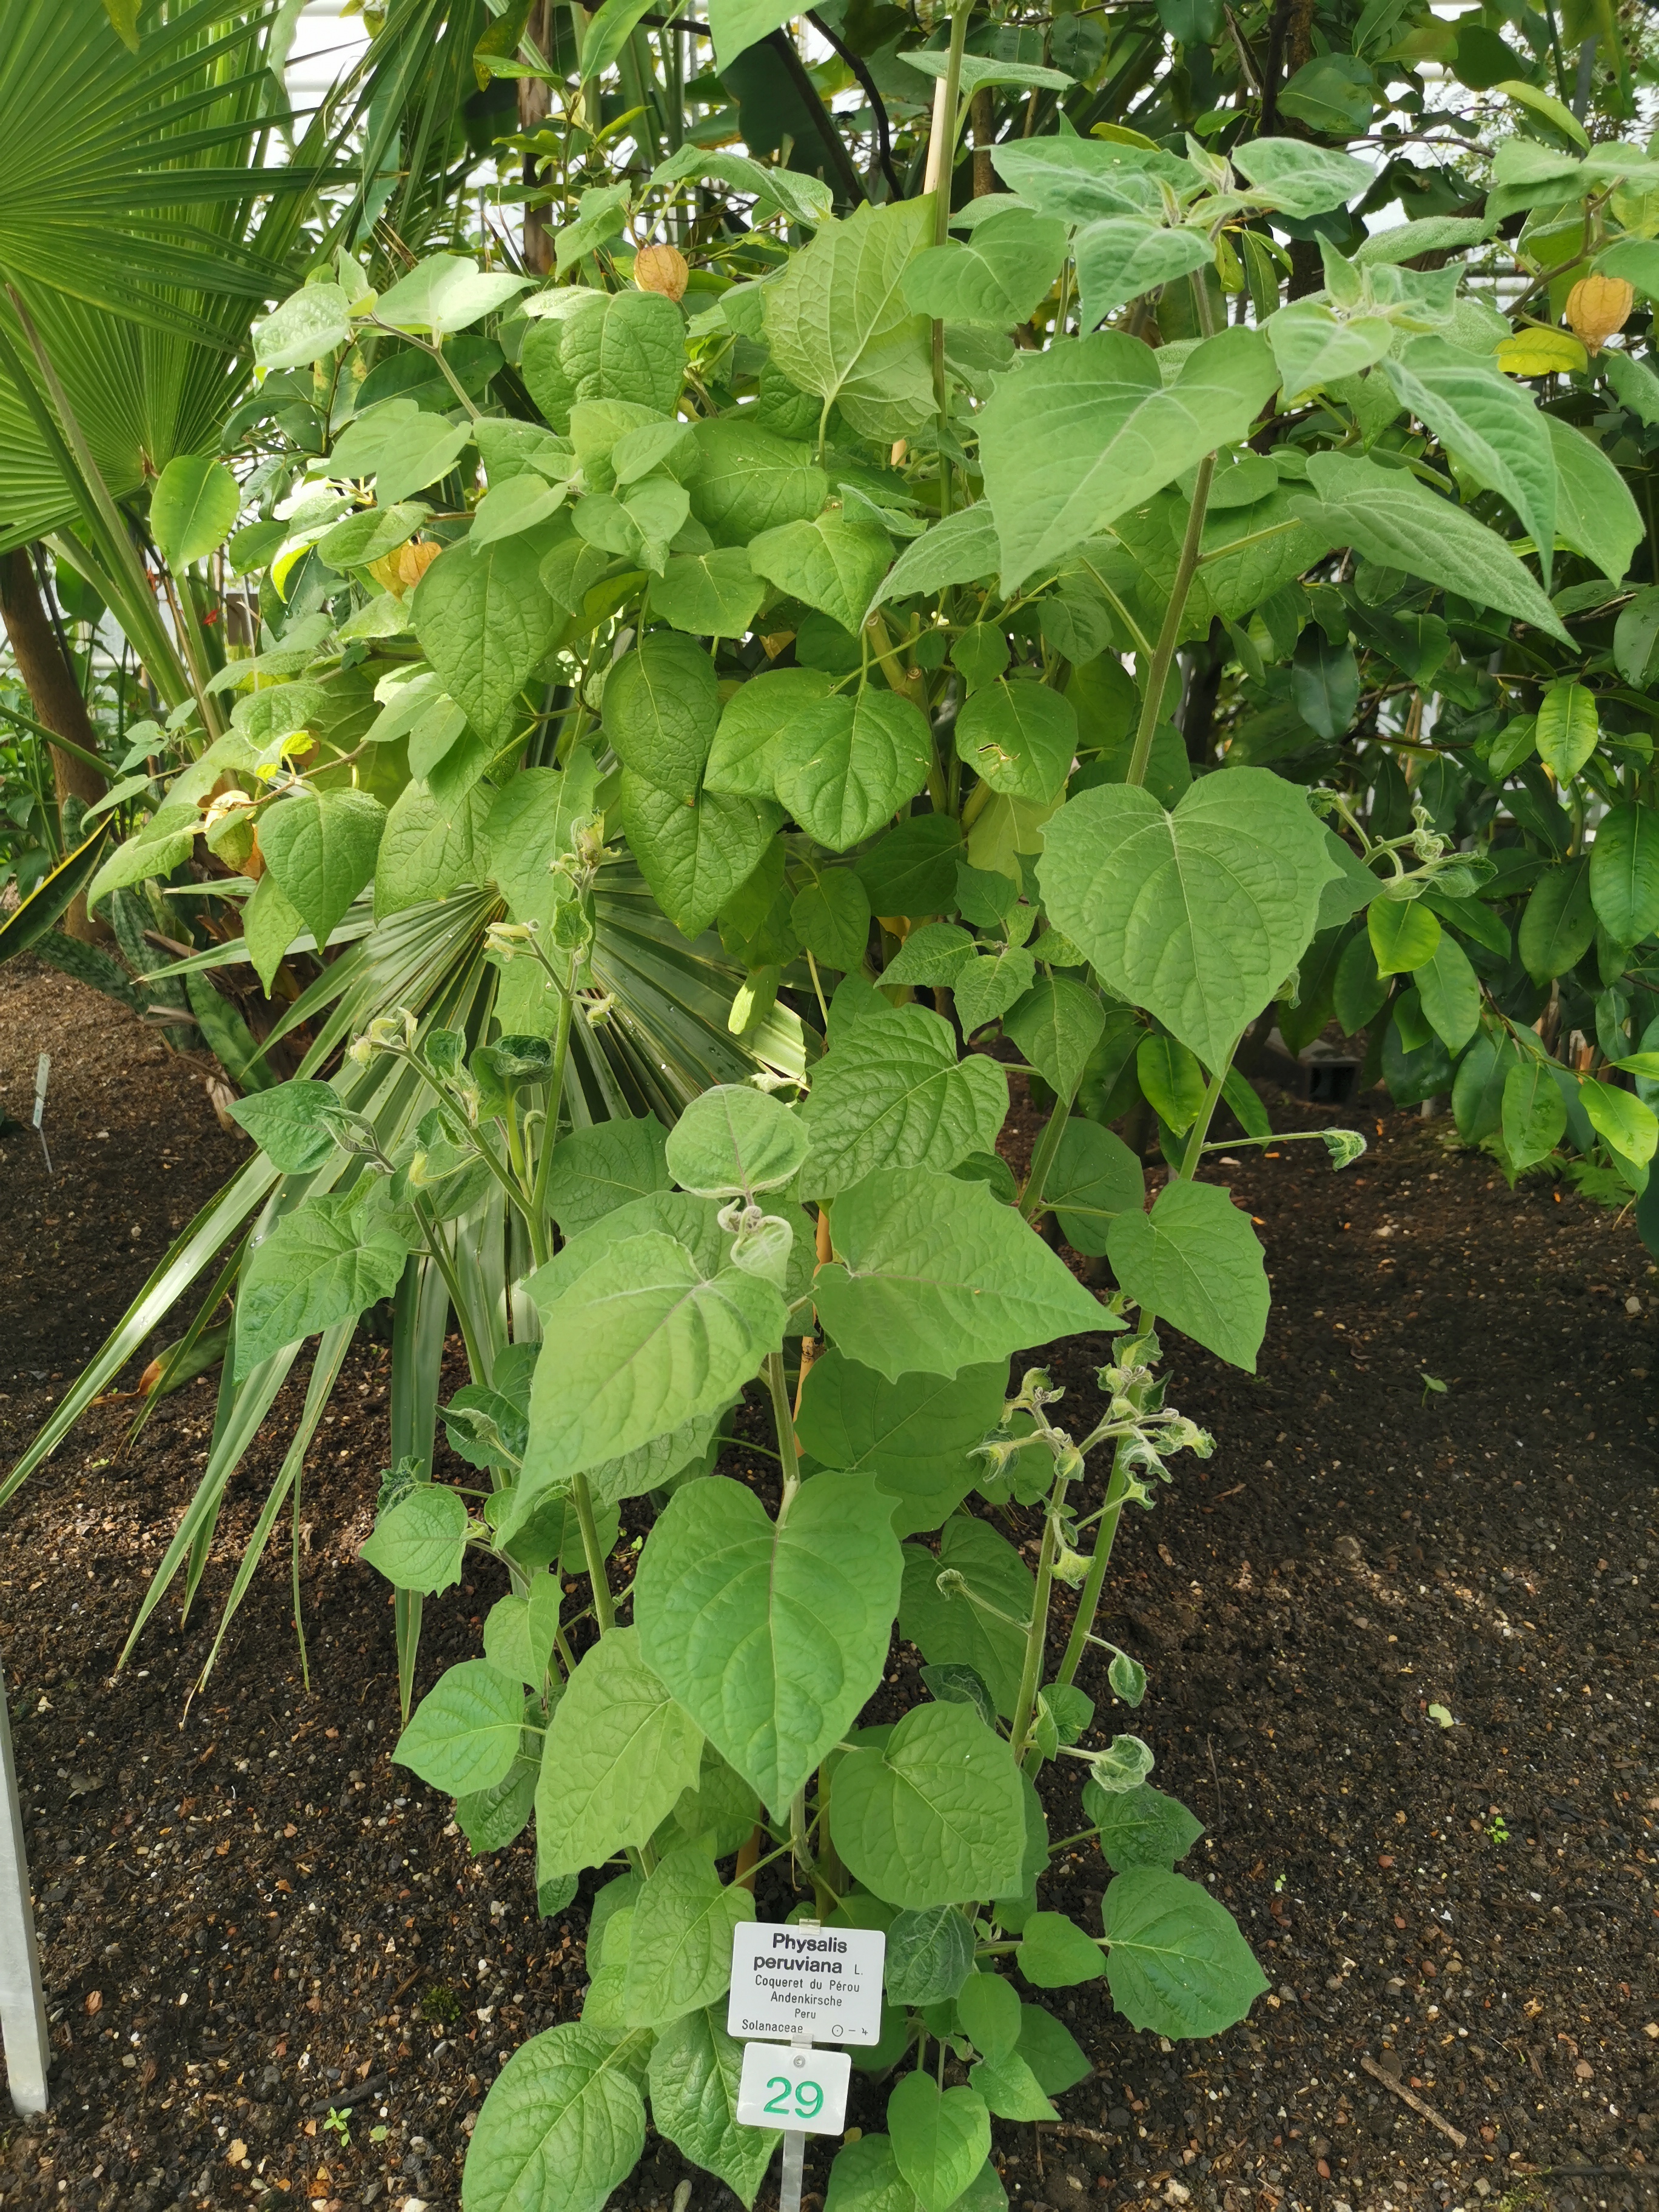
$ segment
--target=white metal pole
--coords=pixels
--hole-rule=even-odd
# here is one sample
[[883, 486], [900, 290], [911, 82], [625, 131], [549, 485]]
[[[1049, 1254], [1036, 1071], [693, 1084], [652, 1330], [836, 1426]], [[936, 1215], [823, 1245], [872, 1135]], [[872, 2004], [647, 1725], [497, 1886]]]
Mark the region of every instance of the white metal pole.
[[5, 1802], [0, 1811], [0, 2020], [12, 2105], [20, 2114], [44, 2112], [49, 2102], [47, 2079], [51, 2053], [31, 1895], [27, 1857], [3, 1679], [0, 1675], [0, 1790]]

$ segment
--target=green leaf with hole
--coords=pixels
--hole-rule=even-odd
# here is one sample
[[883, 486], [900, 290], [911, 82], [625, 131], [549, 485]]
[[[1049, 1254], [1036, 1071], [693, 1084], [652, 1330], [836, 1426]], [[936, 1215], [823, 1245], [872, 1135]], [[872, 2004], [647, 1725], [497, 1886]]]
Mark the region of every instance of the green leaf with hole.
[[879, 1682], [898, 1599], [902, 1559], [872, 1475], [830, 1474], [814, 1476], [796, 1494], [780, 1527], [745, 1486], [720, 1476], [692, 1484], [672, 1497], [647, 1539], [636, 1583], [635, 1614], [644, 1657], [729, 1763], [775, 1811], [781, 1811], [824, 1754], [844, 1734]]
[[996, 792], [1036, 805], [1052, 804], [1063, 791], [1078, 744], [1077, 714], [1070, 701], [1046, 685], [1000, 677], [975, 691], [959, 712], [954, 732], [957, 757]]
[[643, 1661], [636, 1629], [613, 1628], [583, 1655], [553, 1713], [546, 1740], [537, 1800], [538, 1844], [543, 1864], [570, 1869], [599, 1865], [625, 1845], [644, 1844], [699, 1776], [702, 1738], [696, 1726]]
[[1223, 1188], [1194, 1182], [1171, 1182], [1160, 1192], [1150, 1213], [1124, 1212], [1113, 1220], [1107, 1234], [1107, 1254], [1120, 1285], [1129, 1297], [1224, 1360], [1253, 1374], [1267, 1320], [1270, 1297], [1262, 1253], [1247, 1214], [1234, 1206]]
[[961, 1704], [927, 1704], [906, 1713], [880, 1749], [860, 1747], [841, 1756], [836, 1770], [830, 1810], [831, 1834], [843, 1861], [858, 1880], [887, 1902], [910, 1910], [1012, 1893], [1019, 1882], [1024, 1851], [1025, 1822], [1020, 1778], [1008, 1746]]

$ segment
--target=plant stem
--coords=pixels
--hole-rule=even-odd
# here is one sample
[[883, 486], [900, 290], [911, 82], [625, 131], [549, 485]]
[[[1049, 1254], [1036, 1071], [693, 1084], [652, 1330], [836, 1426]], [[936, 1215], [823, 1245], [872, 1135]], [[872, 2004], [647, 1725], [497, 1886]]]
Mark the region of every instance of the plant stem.
[[772, 1400], [783, 1477], [777, 1524], [781, 1529], [800, 1483], [798, 1446], [781, 1352], [769, 1353], [764, 1370]]
[[1214, 468], [1214, 455], [1208, 455], [1200, 464], [1170, 599], [1148, 672], [1133, 750], [1125, 781], [1131, 785], [1144, 785], [1169, 672], [1176, 650], [1184, 611], [1199, 559], [1203, 526]]
[[490, 1371], [483, 1360], [472, 1333], [470, 1318], [450, 1251], [424, 1200], [412, 1194], [411, 1202], [433, 1259], [446, 1285], [462, 1335], [469, 1366], [475, 1382], [488, 1383]]
[[1041, 1681], [1052, 1584], [1057, 1517], [1062, 1507], [1068, 1477], [1058, 1468], [1045, 1518], [1037, 1571], [1036, 1595], [1026, 1638], [1026, 1647], [1010, 1741], [1017, 1764], [1022, 1764]]
[[1057, 1675], [1058, 1683], [1068, 1686], [1073, 1680], [1091, 1633], [1116, 1531], [1127, 1490], [1124, 1457], [1130, 1439], [1123, 1438], [1118, 1443], [1089, 1570], [1081, 1590], [1074, 1622]]
[[[934, 196], [933, 244], [940, 246], [947, 241], [956, 145], [958, 136], [961, 74], [971, 0], [959, 0], [952, 12], [946, 71], [935, 95], [926, 175]], [[933, 386], [941, 447], [939, 455], [940, 514], [946, 517], [951, 511], [951, 470], [943, 446], [949, 434], [949, 416], [943, 320], [932, 323], [931, 337]]]
[[572, 1495], [576, 1509], [593, 1600], [594, 1613], [601, 1637], [614, 1626], [614, 1611], [605, 1570], [606, 1563], [599, 1539], [592, 1497], [584, 1473], [572, 1477]]
[[574, 1007], [575, 957], [573, 953], [566, 990], [561, 994], [539, 1155], [527, 1218], [532, 1255], [538, 1267], [545, 1263], [550, 1255], [546, 1228], [546, 1195], [557, 1133], [568, 1060]]
[[1051, 1169], [1067, 1122], [1078, 1085], [1074, 1083], [1063, 1097], [1056, 1095], [1054, 1107], [1035, 1148], [1031, 1165], [1019, 1203], [1020, 1214], [1029, 1221], [1040, 1208], [1047, 1176]]
[[[1073, 1681], [1093, 1629], [1105, 1576], [1127, 1490], [1124, 1455], [1132, 1438], [1124, 1437], [1117, 1445], [1087, 1575], [1080, 1593], [1075, 1618], [1057, 1679], [1063, 1685]], [[1202, 1106], [1190, 1134], [1185, 1153], [1171, 1180], [1192, 1181], [1201, 1160], [1208, 1129], [1242, 1036], [1241, 1032], [1218, 1072], [1212, 1076]], [[1156, 1327], [1156, 1315], [1143, 1309], [1138, 1318], [1138, 1332], [1149, 1335]]]

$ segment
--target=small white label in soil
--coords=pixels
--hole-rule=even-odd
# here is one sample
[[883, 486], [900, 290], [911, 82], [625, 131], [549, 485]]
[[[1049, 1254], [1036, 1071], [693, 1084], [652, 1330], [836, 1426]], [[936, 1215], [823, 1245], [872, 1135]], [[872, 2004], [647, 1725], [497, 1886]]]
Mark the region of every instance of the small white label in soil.
[[881, 1931], [792, 1926], [781, 1923], [743, 1923], [734, 1931], [727, 2030], [738, 2040], [798, 2039], [832, 2045], [875, 2045], [879, 2039], [885, 1936]]
[[851, 2061], [847, 2052], [765, 2043], [750, 2043], [744, 2049], [736, 2115], [739, 2124], [755, 2127], [809, 2133], [838, 2134], [843, 2131]]

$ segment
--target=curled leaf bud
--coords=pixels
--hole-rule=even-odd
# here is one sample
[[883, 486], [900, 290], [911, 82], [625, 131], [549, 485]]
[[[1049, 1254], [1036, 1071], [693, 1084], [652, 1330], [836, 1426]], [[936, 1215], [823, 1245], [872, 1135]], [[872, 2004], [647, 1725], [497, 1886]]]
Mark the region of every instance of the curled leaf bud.
[[1074, 1445], [1069, 1443], [1055, 1455], [1056, 1478], [1069, 1481], [1074, 1481], [1081, 1479], [1085, 1470], [1085, 1455]]
[[1053, 1576], [1073, 1589], [1079, 1587], [1086, 1578], [1091, 1563], [1089, 1557], [1081, 1554], [1063, 1544], [1058, 1547], [1052, 1567]]
[[1568, 296], [1565, 314], [1569, 326], [1593, 356], [1599, 351], [1609, 337], [1622, 330], [1634, 306], [1634, 291], [1631, 283], [1624, 279], [1593, 275], [1575, 283]]
[[654, 244], [641, 248], [635, 255], [634, 268], [635, 281], [641, 290], [659, 293], [678, 303], [685, 294], [690, 273], [688, 262], [677, 247], [667, 244]]
[[990, 1478], [1003, 1474], [1021, 1450], [1021, 1441], [991, 1435], [973, 1449], [973, 1455], [985, 1458], [988, 1462]]

